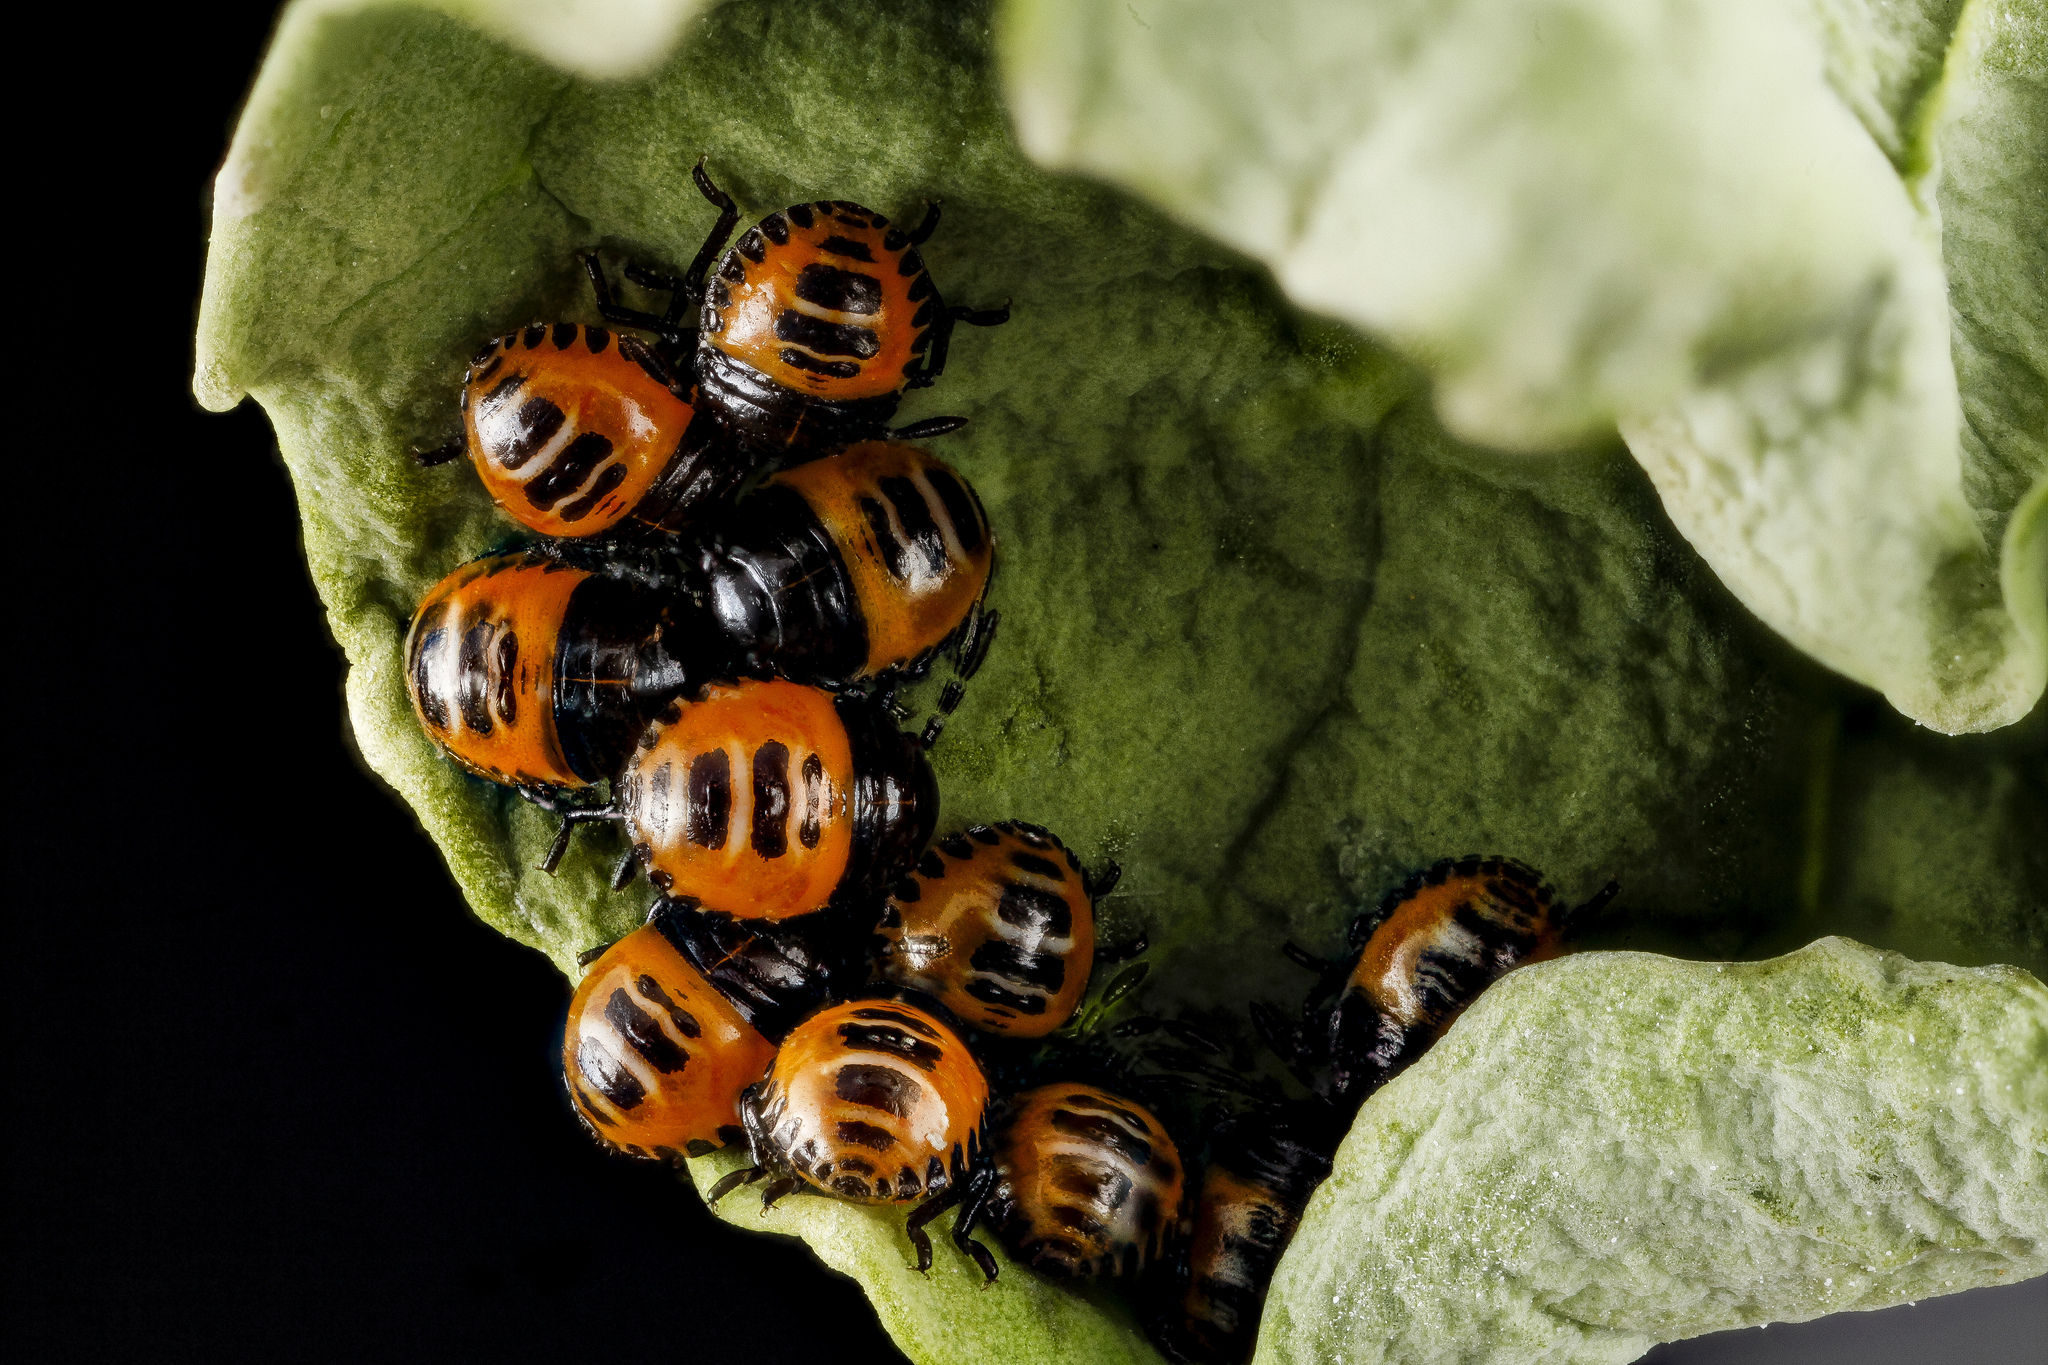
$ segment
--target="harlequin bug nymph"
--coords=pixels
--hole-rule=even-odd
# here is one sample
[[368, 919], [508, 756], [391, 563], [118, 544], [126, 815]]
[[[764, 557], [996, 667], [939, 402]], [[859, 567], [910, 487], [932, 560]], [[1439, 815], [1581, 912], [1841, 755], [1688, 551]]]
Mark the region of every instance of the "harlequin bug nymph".
[[[706, 282], [700, 316], [697, 374], [703, 402], [720, 413], [737, 439], [771, 454], [822, 449], [880, 434], [906, 388], [928, 386], [942, 373], [955, 323], [986, 327], [1008, 320], [1008, 307], [982, 311], [944, 305], [917, 249], [937, 227], [939, 208], [933, 204], [918, 227], [906, 233], [878, 213], [847, 201], [820, 201], [791, 206], [762, 220], [739, 238]], [[731, 203], [699, 173], [698, 188], [716, 203]]]
[[986, 1220], [1012, 1255], [1040, 1272], [1059, 1277], [1138, 1276], [1185, 1234], [1186, 1172], [1177, 1148], [1161, 1123], [1145, 1107], [1094, 1085], [1062, 1082], [1036, 1087], [1006, 1101], [995, 1153], [997, 1180], [986, 1207]]
[[659, 918], [607, 948], [586, 973], [570, 1004], [563, 1045], [564, 1075], [575, 1110], [602, 1143], [629, 1154], [670, 1159], [701, 1153], [740, 1140], [738, 1101], [742, 1091], [760, 1077], [774, 1054], [774, 1044], [688, 960]]
[[617, 808], [568, 812], [563, 827], [596, 819], [623, 819], [633, 851], [658, 889], [731, 916], [785, 919], [868, 896], [910, 867], [929, 840], [936, 820], [939, 792], [924, 750], [916, 739], [897, 730], [888, 709], [874, 700], [776, 680], [712, 684], [670, 704], [645, 730], [615, 785]]
[[1618, 893], [1618, 883], [1610, 882], [1584, 905], [1566, 911], [1536, 869], [1510, 858], [1472, 856], [1439, 862], [1391, 892], [1375, 915], [1359, 917], [1350, 928], [1356, 958], [1334, 961], [1314, 957], [1289, 943], [1285, 951], [1298, 962], [1323, 974], [1305, 1004], [1300, 1030], [1288, 1029], [1256, 1001], [1252, 1013], [1271, 1044], [1302, 1073], [1328, 1068], [1319, 1090], [1347, 1114], [1417, 1059], [1490, 984], [1517, 967], [1561, 956], [1567, 924], [1594, 914]]
[[1326, 1106], [1314, 1102], [1266, 1106], [1223, 1120], [1212, 1133], [1191, 1237], [1178, 1259], [1172, 1297], [1149, 1322], [1154, 1339], [1168, 1359], [1183, 1365], [1239, 1365], [1252, 1357], [1262, 1311], [1277, 1264], [1295, 1232], [1311, 1193], [1329, 1174], [1338, 1130]]
[[700, 164], [693, 174], [723, 212], [689, 271], [678, 280], [628, 266], [629, 279], [672, 292], [669, 310], [661, 317], [618, 305], [595, 255], [582, 258], [605, 319], [617, 326], [653, 332], [654, 343], [603, 327], [537, 323], [495, 339], [477, 353], [465, 374], [460, 402], [464, 439], [415, 457], [423, 466], [443, 463], [468, 453], [487, 491], [509, 517], [545, 535], [580, 538], [630, 524], [669, 529], [685, 523], [699, 508], [737, 487], [755, 464], [720, 437], [719, 423], [701, 410], [691, 370], [695, 331], [680, 324], [680, 311], [701, 286], [708, 264], [738, 219], [732, 201], [709, 187]]
[[650, 718], [686, 685], [696, 666], [684, 663], [682, 641], [699, 634], [680, 623], [690, 605], [653, 592], [629, 577], [577, 568], [537, 550], [483, 558], [460, 567], [431, 589], [415, 613], [405, 645], [406, 678], [411, 701], [427, 736], [472, 773], [537, 794], [553, 789], [580, 789], [613, 776]]
[[[1079, 1006], [1097, 958], [1094, 905], [1116, 885], [1120, 870], [1111, 862], [1098, 877], [1087, 873], [1055, 836], [1036, 826], [1008, 821], [993, 827], [977, 826], [925, 852], [914, 873], [895, 883], [880, 920], [879, 972], [893, 984], [929, 993], [973, 1029], [1015, 1038], [1041, 1038], [1065, 1024]], [[1140, 945], [1100, 957], [1127, 956]]]
[[961, 647], [956, 670], [963, 681], [974, 672], [993, 634], [996, 616], [979, 612], [994, 563], [994, 539], [979, 501], [965, 480], [938, 458], [908, 445], [871, 441], [774, 475], [696, 539], [694, 588], [732, 646], [735, 671], [775, 673], [801, 681], [856, 682], [917, 663], [957, 636]]
[[932, 1247], [924, 1226], [945, 1208], [966, 1199], [953, 1239], [991, 1282], [999, 1275], [993, 1255], [969, 1236], [974, 1215], [996, 1183], [982, 1126], [990, 1094], [986, 1078], [959, 1035], [935, 1014], [909, 1003], [879, 999], [830, 1005], [799, 1024], [779, 1049], [767, 1076], [743, 1095], [739, 1106], [754, 1165], [726, 1175], [709, 1193], [713, 1203], [739, 1185], [775, 1176], [763, 1194], [764, 1206], [798, 1190], [864, 1203], [901, 1203], [923, 1198], [905, 1226], [923, 1272], [932, 1266]]

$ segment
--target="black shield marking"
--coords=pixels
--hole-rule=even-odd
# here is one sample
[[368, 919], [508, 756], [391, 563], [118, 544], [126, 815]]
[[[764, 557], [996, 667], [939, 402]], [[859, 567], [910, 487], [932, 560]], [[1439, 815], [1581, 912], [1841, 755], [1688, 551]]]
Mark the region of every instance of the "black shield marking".
[[530, 350], [539, 347], [547, 334], [548, 328], [543, 324], [535, 324], [523, 330], [522, 343], [525, 348]]
[[558, 351], [568, 349], [577, 339], [580, 329], [577, 324], [562, 322], [554, 325], [552, 329], [552, 343]]
[[843, 1044], [849, 1051], [878, 1051], [898, 1056], [927, 1073], [934, 1070], [944, 1051], [936, 1043], [914, 1036], [901, 1028], [886, 1024], [868, 1025], [848, 1022], [840, 1025], [838, 1031]]
[[821, 360], [804, 351], [785, 346], [778, 353], [779, 360], [793, 368], [836, 378], [849, 379], [857, 377], [861, 371], [858, 362]]
[[788, 773], [789, 749], [779, 741], [770, 740], [757, 749], [753, 761], [753, 802], [751, 826], [752, 848], [757, 855], [765, 859], [779, 858], [786, 852], [790, 804]]
[[1053, 954], [1026, 951], [1002, 939], [991, 939], [976, 949], [970, 960], [971, 967], [980, 972], [1021, 985], [1036, 986], [1050, 993], [1058, 991], [1065, 981], [1065, 964], [1062, 958]]
[[786, 212], [789, 220], [802, 229], [808, 230], [815, 225], [815, 215], [809, 204], [799, 204], [790, 207]]
[[692, 843], [707, 849], [722, 848], [726, 842], [731, 806], [731, 766], [727, 751], [720, 749], [699, 754], [692, 760], [689, 770], [686, 838]]
[[1010, 856], [1013, 865], [1023, 871], [1045, 877], [1055, 881], [1065, 881], [1064, 871], [1055, 863], [1038, 855], [1024, 852], [1015, 852]]
[[841, 1100], [887, 1113], [898, 1119], [906, 1119], [922, 1098], [923, 1089], [915, 1079], [895, 1068], [875, 1064], [851, 1063], [840, 1068], [835, 1077], [836, 1094]]
[[611, 456], [613, 445], [609, 439], [595, 432], [584, 432], [571, 441], [543, 471], [528, 481], [524, 487], [524, 497], [535, 508], [550, 507], [580, 488], [596, 468]]
[[465, 726], [477, 735], [489, 735], [493, 729], [493, 722], [489, 707], [489, 681], [487, 657], [493, 631], [492, 622], [482, 621], [470, 625], [465, 631], [459, 648], [457, 672], [458, 683], [457, 690], [458, 702]]
[[774, 331], [778, 339], [803, 347], [822, 356], [844, 356], [863, 360], [873, 357], [879, 350], [879, 341], [873, 329], [853, 324], [830, 322], [787, 308], [777, 315]]
[[886, 569], [897, 581], [907, 581], [909, 574], [908, 550], [899, 539], [883, 505], [873, 498], [861, 498], [858, 504]]
[[516, 633], [508, 630], [499, 640], [496, 653], [495, 707], [499, 720], [509, 727], [516, 723], [518, 691], [517, 687], [518, 643]]
[[861, 315], [873, 315], [882, 309], [882, 291], [880, 282], [871, 276], [819, 263], [813, 263], [802, 268], [794, 287], [795, 296], [799, 299], [830, 310]]
[[936, 466], [926, 470], [926, 476], [939, 498], [963, 550], [972, 555], [985, 540], [982, 518], [971, 496], [956, 477], [945, 469]]
[[852, 1010], [854, 1018], [894, 1022], [928, 1038], [937, 1039], [941, 1036], [936, 1029], [917, 1016], [889, 1006], [870, 1006]]
[[561, 429], [566, 419], [561, 409], [546, 397], [537, 395], [523, 404], [513, 417], [509, 437], [496, 460], [506, 471], [517, 471], [549, 444]]
[[476, 405], [476, 416], [480, 422], [493, 416], [500, 407], [514, 397], [525, 381], [525, 375], [515, 373], [508, 375], [497, 383]]
[[932, 514], [931, 507], [922, 490], [910, 478], [892, 475], [879, 481], [880, 490], [894, 508], [912, 547], [923, 555], [927, 573], [933, 577], [944, 576], [951, 566], [942, 532]]
[[999, 917], [1006, 923], [1018, 928], [1048, 936], [1066, 938], [1072, 935], [1072, 915], [1070, 906], [1064, 897], [1026, 885], [1014, 884], [1005, 887], [997, 907]]
[[414, 693], [421, 716], [428, 726], [438, 731], [447, 731], [450, 717], [446, 699], [431, 690], [431, 666], [433, 657], [446, 643], [448, 631], [444, 623], [453, 610], [452, 603], [445, 600], [433, 607], [431, 613], [414, 625], [411, 657], [409, 663]]
[[649, 975], [643, 974], [636, 979], [635, 986], [641, 996], [664, 1009], [671, 1021], [684, 1036], [693, 1039], [700, 1037], [702, 1032], [700, 1023], [684, 1008], [669, 996], [659, 982]]
[[827, 237], [820, 245], [820, 250], [827, 253], [872, 264], [873, 258], [871, 250], [865, 243], [836, 234]]
[[1077, 1139], [1114, 1155], [1135, 1169], [1142, 1169], [1150, 1163], [1153, 1151], [1152, 1144], [1143, 1137], [1132, 1133], [1121, 1124], [1107, 1117], [1095, 1114], [1081, 1114], [1062, 1108], [1054, 1111], [1050, 1119], [1051, 1126], [1062, 1135]]
[[587, 348], [592, 355], [602, 354], [607, 348], [612, 336], [607, 329], [596, 326], [589, 326], [584, 329], [584, 337]]
[[[880, 1127], [855, 1120], [841, 1120], [835, 1126], [835, 1136], [839, 1142], [861, 1146], [879, 1152], [887, 1152], [898, 1144], [895, 1135]], [[843, 1170], [853, 1164], [843, 1159], [840, 1164]]]
[[651, 1066], [666, 1075], [686, 1068], [688, 1057], [660, 1028], [655, 1018], [641, 1009], [625, 989], [613, 990], [607, 1001], [604, 1017]]
[[1042, 1015], [1048, 1010], [1048, 997], [1041, 995], [1022, 995], [1006, 989], [998, 983], [985, 977], [976, 977], [965, 986], [966, 994], [989, 1005], [1008, 1009], [1022, 1015]]
[[620, 1060], [594, 1038], [585, 1038], [579, 1046], [576, 1056], [577, 1069], [589, 1086], [619, 1109], [629, 1110], [640, 1104], [646, 1097], [645, 1088]]
[[783, 213], [778, 212], [770, 215], [759, 223], [758, 227], [762, 234], [778, 246], [786, 245], [790, 238], [789, 221]]
[[828, 796], [825, 785], [821, 758], [815, 752], [806, 757], [801, 768], [803, 795], [803, 809], [798, 832], [799, 841], [807, 850], [816, 848], [821, 839], [822, 827]]
[[616, 462], [609, 465], [601, 472], [589, 491], [560, 509], [557, 514], [563, 521], [573, 523], [584, 518], [622, 483], [627, 475], [624, 462]]

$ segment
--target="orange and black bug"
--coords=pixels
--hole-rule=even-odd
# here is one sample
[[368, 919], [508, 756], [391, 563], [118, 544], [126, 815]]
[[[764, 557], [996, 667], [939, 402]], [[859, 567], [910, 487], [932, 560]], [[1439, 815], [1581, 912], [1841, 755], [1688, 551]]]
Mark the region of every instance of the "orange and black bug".
[[996, 1183], [983, 1126], [990, 1093], [986, 1077], [957, 1032], [937, 1014], [902, 1000], [870, 1000], [830, 1005], [797, 1025], [780, 1048], [766, 1077], [744, 1093], [739, 1106], [754, 1165], [722, 1178], [709, 1195], [714, 1202], [739, 1185], [774, 1175], [763, 1195], [764, 1207], [799, 1189], [862, 1203], [900, 1203], [923, 1198], [906, 1228], [923, 1272], [932, 1265], [932, 1248], [924, 1227], [945, 1208], [965, 1200], [953, 1238], [992, 1282], [999, 1274], [992, 1254], [970, 1236], [974, 1214]]
[[1035, 1087], [1004, 1102], [994, 1155], [997, 1177], [983, 1217], [1012, 1255], [1040, 1272], [1061, 1277], [1137, 1276], [1167, 1253], [1186, 1231], [1187, 1174], [1178, 1149], [1160, 1121], [1139, 1104], [1095, 1085], [1061, 1082]]
[[415, 613], [405, 645], [406, 680], [415, 711], [428, 736], [461, 765], [479, 775], [540, 797], [550, 790], [583, 788], [612, 776], [647, 723], [690, 679], [682, 642], [698, 633], [680, 624], [689, 603], [658, 592], [632, 576], [576, 567], [553, 555], [531, 550], [481, 558], [457, 569], [428, 592]]
[[717, 420], [702, 412], [691, 370], [695, 330], [681, 324], [681, 311], [701, 287], [707, 268], [738, 220], [737, 208], [705, 179], [700, 162], [693, 175], [722, 213], [687, 273], [676, 279], [629, 265], [626, 274], [638, 284], [672, 291], [667, 313], [656, 315], [620, 306], [594, 254], [582, 259], [607, 323], [654, 333], [654, 343], [602, 327], [538, 323], [495, 339], [478, 352], [465, 374], [461, 403], [463, 440], [416, 456], [421, 465], [442, 464], [467, 452], [492, 499], [513, 519], [545, 535], [579, 537], [638, 525], [673, 530], [706, 504], [734, 490], [757, 463], [723, 439]]
[[634, 856], [659, 890], [718, 912], [745, 918], [784, 919], [869, 897], [912, 865], [931, 837], [940, 798], [921, 742], [897, 729], [888, 708], [876, 700], [775, 680], [708, 684], [686, 699], [674, 700], [648, 725], [614, 783], [615, 807], [567, 812], [548, 867], [559, 857], [573, 824], [623, 819]]
[[1566, 911], [1536, 869], [1510, 858], [1469, 856], [1440, 862], [1413, 877], [1386, 898], [1376, 914], [1355, 920], [1349, 936], [1357, 957], [1333, 962], [1285, 945], [1290, 957], [1324, 975], [1305, 1005], [1301, 1029], [1292, 1032], [1256, 1001], [1251, 1012], [1270, 1043], [1301, 1072], [1328, 1068], [1320, 1091], [1348, 1112], [1416, 1060], [1490, 984], [1518, 966], [1560, 956], [1567, 924], [1597, 912], [1620, 890], [1612, 881], [1583, 906]]
[[1121, 871], [1112, 862], [1098, 875], [1089, 875], [1056, 837], [1037, 826], [1009, 821], [995, 826], [977, 826], [927, 849], [914, 872], [893, 886], [880, 919], [879, 972], [893, 984], [929, 993], [971, 1028], [1012, 1038], [1041, 1038], [1065, 1024], [1080, 1004], [1097, 957], [1107, 961], [1142, 950], [1142, 941], [1113, 955], [1096, 951], [1094, 905], [1116, 885]]
[[[932, 204], [918, 228], [905, 232], [874, 211], [843, 200], [797, 204], [769, 216], [740, 236], [705, 283], [700, 314], [697, 372], [703, 402], [720, 413], [738, 440], [772, 454], [823, 449], [878, 435], [907, 388], [928, 386], [942, 373], [954, 325], [991, 326], [1008, 320], [1008, 307], [983, 311], [945, 306], [917, 250], [938, 225], [939, 209]], [[695, 178], [702, 193], [726, 210], [732, 202], [701, 174]], [[959, 424], [943, 418], [943, 428], [919, 425], [927, 433]]]
[[1279, 1259], [1293, 1236], [1310, 1195], [1329, 1173], [1338, 1130], [1324, 1106], [1311, 1102], [1305, 1105], [1266, 1106], [1224, 1120], [1213, 1128], [1190, 1238], [1178, 1259], [1171, 1298], [1150, 1323], [1153, 1338], [1168, 1358], [1184, 1365], [1238, 1365], [1251, 1357], [1264, 1302]]
[[972, 675], [992, 637], [997, 617], [980, 610], [994, 564], [994, 542], [986, 516], [968, 482], [938, 458], [908, 445], [868, 440], [839, 454], [775, 474], [696, 540], [693, 587], [730, 643], [735, 672], [772, 672], [801, 681], [855, 682], [905, 668], [913, 672], [949, 641], [957, 643], [961, 680]]
[[436, 464], [468, 452], [487, 491], [509, 517], [547, 536], [579, 537], [638, 526], [673, 529], [708, 502], [736, 488], [752, 466], [718, 438], [717, 423], [699, 412], [694, 387], [640, 339], [602, 327], [565, 323], [531, 325], [487, 343], [466, 371], [460, 406], [465, 430], [464, 442], [418, 456], [422, 464]]
[[774, 1055], [774, 1044], [693, 965], [660, 917], [605, 949], [586, 973], [570, 1004], [563, 1045], [564, 1076], [573, 1105], [590, 1130], [606, 1145], [631, 1155], [673, 1159], [737, 1142], [743, 1137], [738, 1104], [742, 1090], [758, 1080]]

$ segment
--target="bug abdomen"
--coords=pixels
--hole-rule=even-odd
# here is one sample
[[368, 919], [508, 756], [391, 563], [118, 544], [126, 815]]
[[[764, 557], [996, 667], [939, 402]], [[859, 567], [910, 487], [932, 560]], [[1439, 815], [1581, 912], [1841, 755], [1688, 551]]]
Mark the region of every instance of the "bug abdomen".
[[858, 1202], [899, 1202], [944, 1191], [978, 1159], [984, 1141], [981, 1126], [988, 1099], [987, 1080], [957, 1034], [925, 1011], [887, 1002], [852, 1002], [823, 1009], [797, 1027], [777, 1054], [769, 1075], [750, 1099], [778, 1157], [801, 1179], [830, 1195]]
[[914, 873], [894, 887], [881, 923], [880, 970], [893, 983], [928, 992], [974, 1028], [1015, 1037], [1043, 1037], [1067, 1022], [1085, 991], [1094, 956], [1094, 914], [1078, 863], [1056, 838], [1035, 826], [1007, 822], [995, 827], [979, 826], [927, 850]]
[[732, 652], [734, 669], [775, 672], [798, 681], [852, 680], [866, 673], [870, 652], [865, 618], [849, 572], [830, 536], [803, 499], [792, 490], [770, 484], [747, 497], [699, 541], [697, 553], [705, 600]]
[[694, 418], [694, 407], [673, 391], [667, 371], [642, 341], [601, 328], [562, 323], [534, 326], [506, 336], [481, 353], [466, 378], [462, 403], [470, 454], [487, 489], [509, 516], [546, 535], [583, 536], [607, 529], [628, 516], [669, 472]]
[[738, 1097], [769, 1063], [775, 1049], [650, 925], [613, 944], [591, 967], [572, 1000], [564, 1037], [563, 1070], [575, 1109], [601, 1141], [628, 1154], [669, 1158], [734, 1141], [739, 1131]]
[[1015, 1098], [996, 1152], [1000, 1181], [990, 1215], [998, 1234], [1014, 1255], [1044, 1273], [1074, 1277], [1137, 1274], [1164, 1254], [1171, 1240], [1182, 1233], [1186, 1185], [1179, 1153], [1160, 1123], [1141, 1106], [1093, 1086], [1064, 1083], [1040, 1087]]
[[673, 704], [644, 734], [622, 777], [620, 797], [630, 836], [656, 887], [694, 898], [710, 909], [736, 915], [780, 918], [816, 910], [828, 902], [847, 870], [855, 846], [853, 747], [828, 693], [786, 682], [745, 682], [707, 686], [696, 700]]
[[915, 248], [879, 214], [843, 200], [794, 205], [742, 233], [707, 284], [702, 319], [703, 343], [789, 389], [837, 404], [884, 398], [899, 392], [930, 346], [936, 313], [934, 289]]
[[985, 593], [993, 566], [994, 544], [986, 516], [970, 485], [944, 462], [915, 447], [880, 441], [860, 442], [839, 455], [781, 472], [770, 483], [796, 491], [828, 536], [848, 577], [865, 627], [867, 653], [860, 673], [871, 676], [924, 655], [956, 632]]

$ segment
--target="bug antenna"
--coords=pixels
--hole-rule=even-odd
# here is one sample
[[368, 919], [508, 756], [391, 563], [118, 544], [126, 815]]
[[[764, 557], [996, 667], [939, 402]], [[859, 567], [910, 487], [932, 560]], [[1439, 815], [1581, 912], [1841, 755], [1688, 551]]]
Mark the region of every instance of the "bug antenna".
[[956, 431], [967, 425], [970, 418], [949, 415], [925, 419], [892, 429], [888, 434], [897, 440], [908, 441], [924, 440]]

